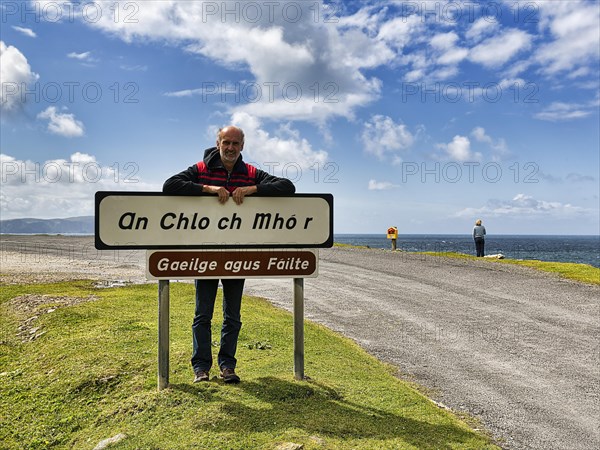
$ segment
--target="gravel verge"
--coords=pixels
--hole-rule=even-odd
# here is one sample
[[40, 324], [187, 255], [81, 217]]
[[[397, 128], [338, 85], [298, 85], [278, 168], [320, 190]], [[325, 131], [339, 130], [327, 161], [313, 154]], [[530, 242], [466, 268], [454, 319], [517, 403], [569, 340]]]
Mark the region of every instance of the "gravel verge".
[[[319, 277], [305, 280], [305, 316], [349, 337], [375, 356], [399, 368], [399, 376], [424, 387], [429, 397], [453, 410], [466, 413], [478, 419], [504, 449], [599, 449], [600, 397], [600, 287], [569, 281], [528, 268], [490, 261], [455, 259], [380, 250], [335, 248], [320, 251]], [[273, 303], [288, 310], [292, 310], [293, 288], [290, 280], [247, 280], [246, 293], [270, 298]]]

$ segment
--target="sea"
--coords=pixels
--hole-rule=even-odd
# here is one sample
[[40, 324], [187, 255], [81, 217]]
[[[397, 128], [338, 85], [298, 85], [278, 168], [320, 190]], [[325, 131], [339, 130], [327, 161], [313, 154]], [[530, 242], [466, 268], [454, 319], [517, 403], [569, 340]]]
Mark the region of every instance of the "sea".
[[[550, 235], [497, 235], [485, 237], [485, 255], [500, 254], [511, 259], [534, 260], [588, 264], [600, 268], [600, 236]], [[418, 252], [456, 252], [475, 256], [475, 248], [473, 239], [471, 235], [434, 235], [408, 234], [398, 236], [397, 243], [397, 249], [405, 251]], [[387, 239], [385, 234], [334, 234], [334, 241], [338, 243], [366, 246], [373, 248], [391, 249], [391, 241]]]

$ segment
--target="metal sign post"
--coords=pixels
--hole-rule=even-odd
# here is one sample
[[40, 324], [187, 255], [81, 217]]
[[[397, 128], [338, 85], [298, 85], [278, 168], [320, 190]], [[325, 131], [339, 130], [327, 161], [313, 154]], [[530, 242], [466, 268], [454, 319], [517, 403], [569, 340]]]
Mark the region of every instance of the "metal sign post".
[[398, 228], [394, 226], [387, 229], [387, 238], [392, 240], [391, 241], [392, 245], [392, 249], [394, 252], [397, 248], [397, 247]]
[[[162, 390], [168, 387], [169, 383], [169, 363], [170, 345], [169, 340], [170, 296], [169, 294], [170, 280], [159, 280], [158, 295], [158, 391]], [[294, 376], [296, 380], [302, 380], [305, 378], [304, 371], [304, 278], [293, 278], [293, 318], [294, 322], [293, 327]]]
[[168, 387], [169, 381], [169, 327], [170, 309], [169, 280], [159, 280], [158, 289], [158, 391]]
[[294, 327], [294, 374], [296, 380], [304, 380], [304, 280], [301, 278], [294, 278], [294, 301], [293, 305]]

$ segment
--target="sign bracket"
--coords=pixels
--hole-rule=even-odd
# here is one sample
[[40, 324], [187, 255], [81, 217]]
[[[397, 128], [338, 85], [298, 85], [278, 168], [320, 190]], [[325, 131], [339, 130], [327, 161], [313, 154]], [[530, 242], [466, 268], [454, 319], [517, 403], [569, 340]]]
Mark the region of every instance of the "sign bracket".
[[294, 292], [294, 301], [293, 306], [294, 328], [294, 374], [296, 380], [304, 380], [304, 278], [293, 278]]

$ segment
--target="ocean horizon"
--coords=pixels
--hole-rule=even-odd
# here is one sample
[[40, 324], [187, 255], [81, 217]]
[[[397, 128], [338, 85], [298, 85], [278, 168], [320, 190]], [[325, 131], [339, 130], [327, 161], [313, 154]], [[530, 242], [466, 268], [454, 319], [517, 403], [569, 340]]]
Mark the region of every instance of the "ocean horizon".
[[[555, 262], [567, 262], [587, 264], [600, 268], [600, 236], [596, 235], [488, 235], [485, 240], [485, 255], [502, 253], [508, 259], [537, 260]], [[475, 256], [475, 248], [473, 239], [470, 234], [399, 234], [397, 241], [397, 249], [402, 251], [421, 252], [456, 252]], [[391, 241], [383, 234], [335, 234], [333, 240], [337, 243], [366, 246], [372, 248], [391, 249]]]
[[[588, 264], [600, 269], [600, 235], [528, 235], [496, 234], [487, 236], [485, 242], [485, 255], [501, 254], [510, 259], [525, 260], [537, 260], [553, 262], [566, 262]], [[397, 249], [402, 251], [419, 252], [452, 252], [475, 255], [475, 248], [472, 236], [467, 234], [399, 234], [397, 241]], [[383, 233], [373, 234], [358, 234], [340, 233], [334, 235], [334, 242], [337, 243], [385, 249], [391, 249], [391, 242]], [[11, 235], [47, 235], [78, 236], [82, 237], [95, 235], [91, 233], [0, 233], [0, 236]]]

